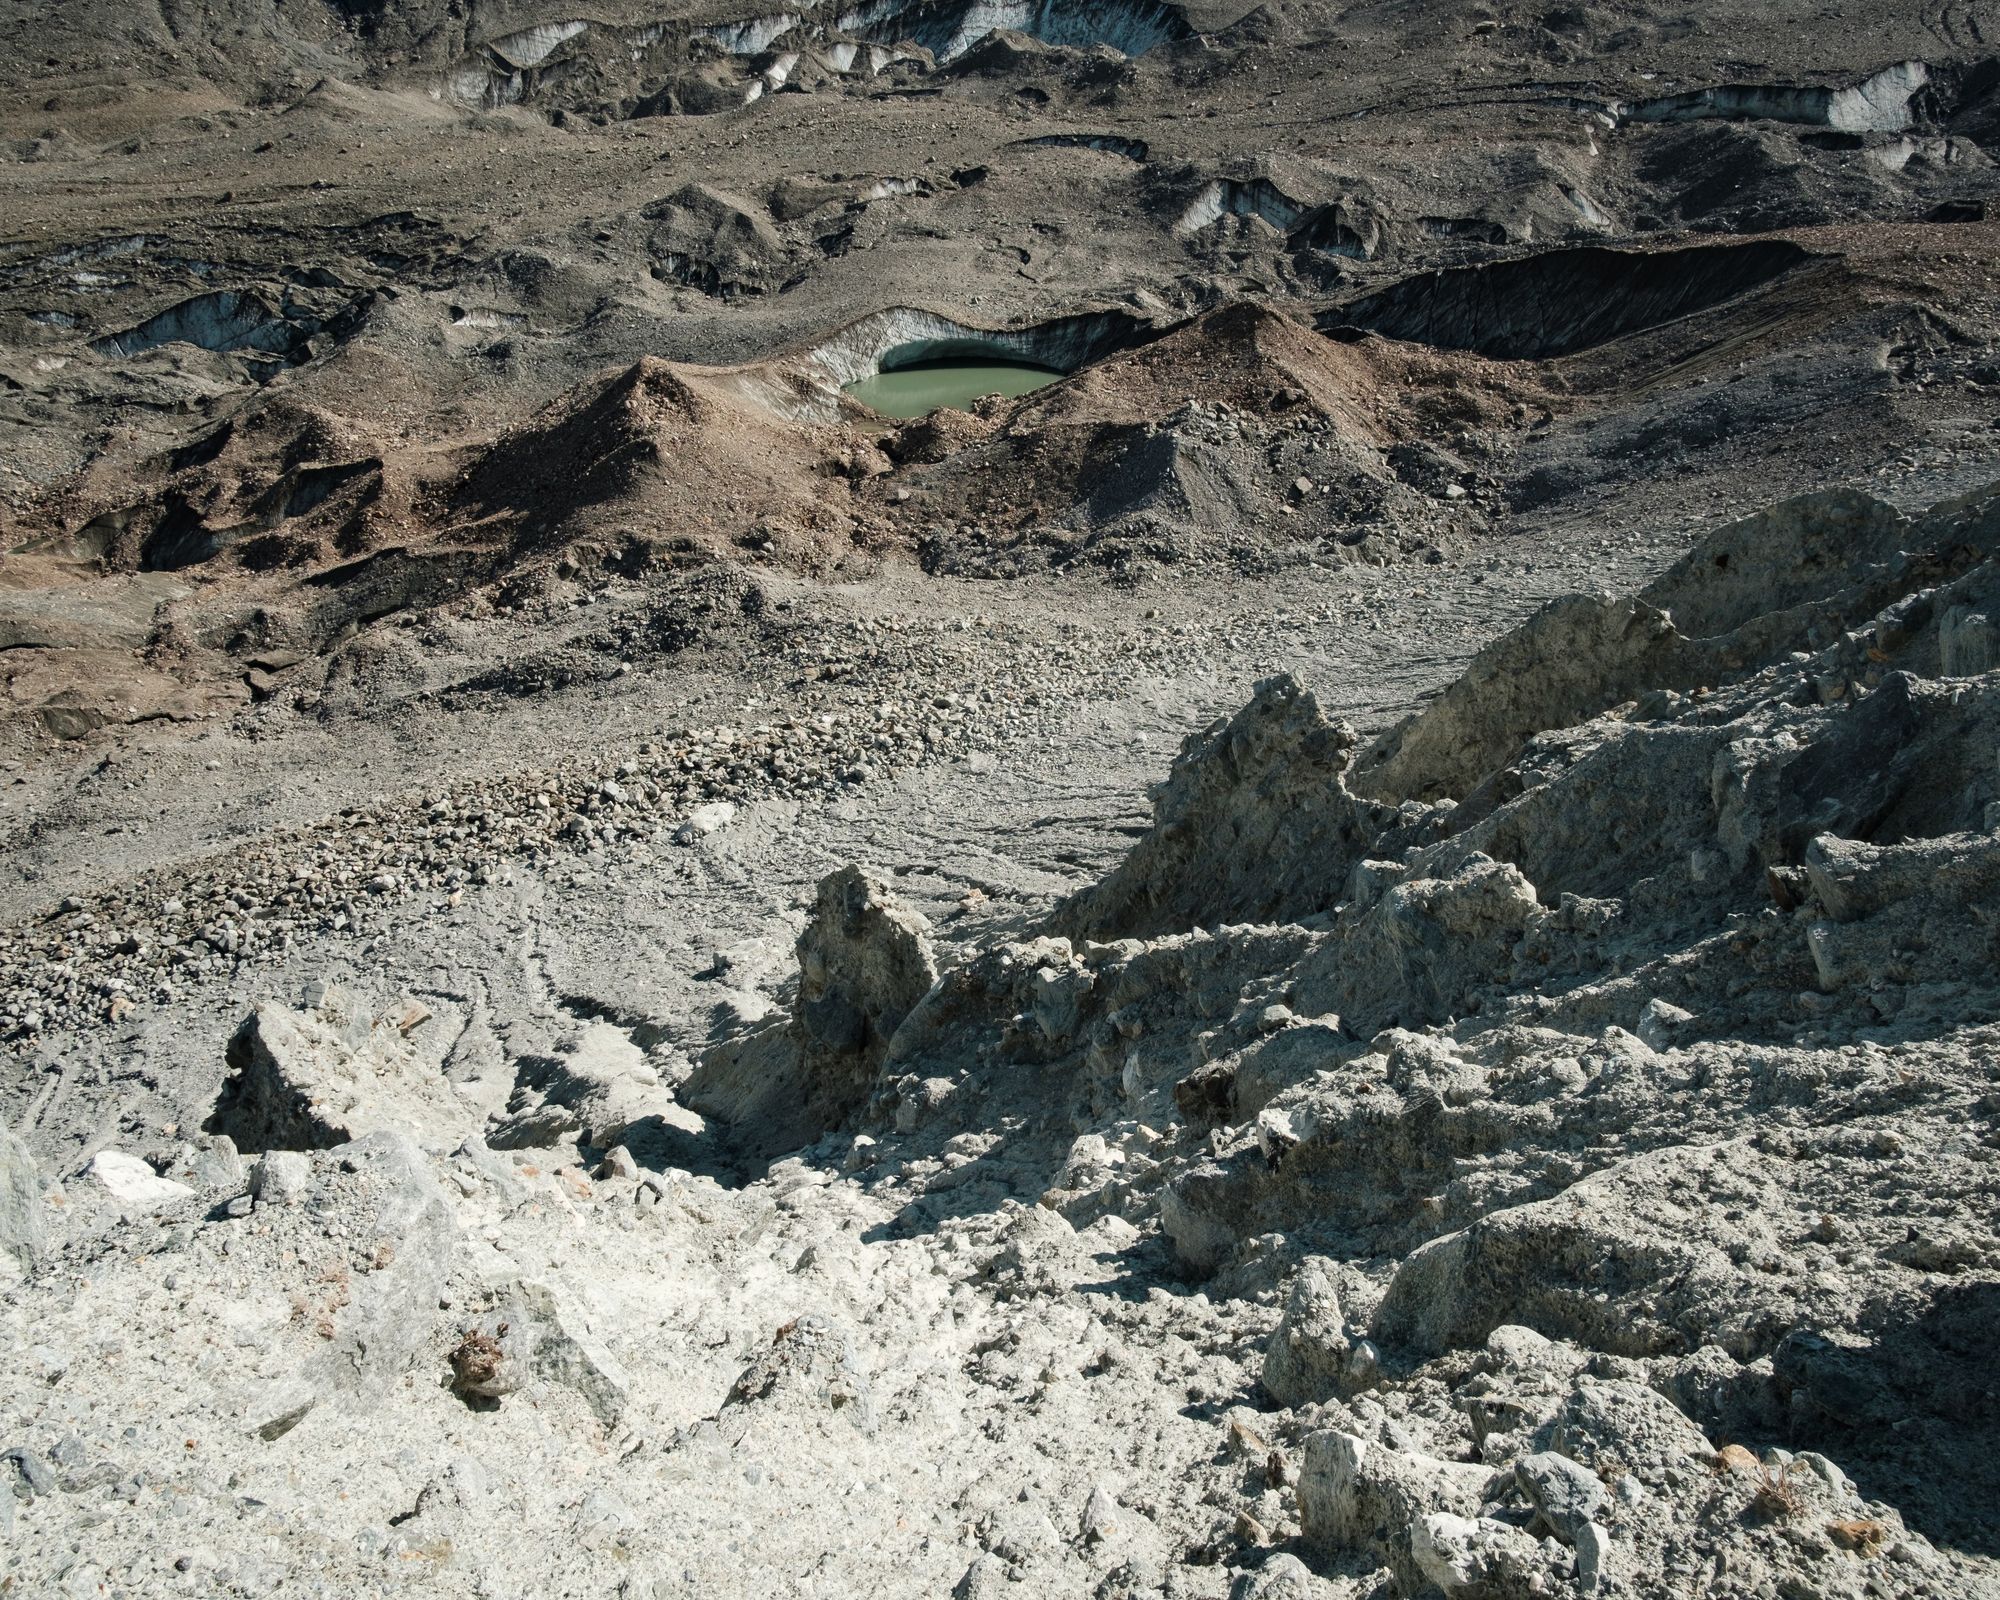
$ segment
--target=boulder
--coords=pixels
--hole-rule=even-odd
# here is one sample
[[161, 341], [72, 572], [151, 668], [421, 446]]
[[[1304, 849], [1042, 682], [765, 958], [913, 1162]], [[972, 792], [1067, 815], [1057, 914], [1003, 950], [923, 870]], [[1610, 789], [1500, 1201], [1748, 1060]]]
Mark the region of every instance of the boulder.
[[1303, 1447], [1297, 1489], [1300, 1521], [1305, 1540], [1329, 1554], [1360, 1551], [1387, 1563], [1406, 1592], [1415, 1592], [1427, 1579], [1413, 1548], [1413, 1527], [1424, 1518], [1440, 1511], [1467, 1518], [1477, 1516], [1495, 1474], [1484, 1465], [1450, 1462], [1373, 1443], [1347, 1432], [1328, 1430], [1308, 1435]]
[[602, 1022], [589, 1025], [572, 1045], [557, 1055], [525, 1057], [517, 1065], [516, 1086], [507, 1108], [485, 1135], [492, 1149], [530, 1148], [550, 1145], [573, 1136], [597, 1150], [618, 1146], [635, 1123], [664, 1114], [673, 1106], [674, 1096], [624, 1029]]
[[1737, 1260], [1773, 1250], [1779, 1221], [1794, 1207], [1784, 1164], [1745, 1140], [1707, 1147], [1672, 1147], [1615, 1164], [1548, 1199], [1498, 1211], [1420, 1246], [1398, 1267], [1375, 1317], [1375, 1337], [1425, 1356], [1480, 1344], [1496, 1326], [1517, 1323], [1600, 1350], [1635, 1357], [1679, 1354], [1710, 1341], [1746, 1360], [1768, 1349], [1798, 1317], [1802, 1284], [1767, 1274], [1747, 1278]]
[[760, 1411], [770, 1408], [811, 1416], [837, 1412], [863, 1433], [874, 1431], [875, 1413], [870, 1382], [847, 1331], [832, 1319], [810, 1311], [778, 1327], [771, 1342], [734, 1381], [723, 1402], [719, 1418], [725, 1425], [725, 1433], [740, 1437]]
[[1451, 1600], [1528, 1600], [1549, 1593], [1550, 1564], [1539, 1545], [1517, 1528], [1490, 1518], [1466, 1518], [1445, 1511], [1416, 1518], [1410, 1530], [1412, 1559], [1423, 1577]]
[[1341, 1392], [1350, 1357], [1350, 1347], [1328, 1260], [1308, 1257], [1296, 1277], [1282, 1317], [1267, 1346], [1262, 1369], [1262, 1384], [1282, 1406], [1297, 1407], [1330, 1400]]
[[1541, 1451], [1520, 1458], [1513, 1466], [1518, 1487], [1535, 1508], [1542, 1525], [1559, 1540], [1574, 1545], [1585, 1524], [1600, 1516], [1608, 1500], [1602, 1481], [1574, 1460], [1556, 1451]]
[[680, 1103], [726, 1127], [738, 1144], [763, 1154], [798, 1147], [837, 1126], [870, 1096], [896, 1030], [933, 988], [938, 976], [926, 919], [901, 903], [879, 879], [857, 865], [848, 865], [820, 882], [811, 916], [796, 945], [800, 974], [796, 1008], [790, 1020], [776, 1020], [708, 1051], [678, 1092]]
[[351, 1404], [390, 1405], [402, 1391], [398, 1381], [431, 1347], [442, 1299], [454, 1268], [460, 1235], [452, 1212], [421, 1149], [404, 1135], [384, 1130], [348, 1144], [316, 1174], [316, 1181], [343, 1191], [333, 1203], [359, 1220], [353, 1234], [372, 1267], [353, 1276], [348, 1303], [339, 1310], [325, 1358], [324, 1386], [348, 1392]]
[[926, 919], [903, 905], [882, 882], [857, 865], [849, 865], [820, 882], [813, 913], [796, 946], [800, 967], [798, 1023], [802, 1040], [827, 1053], [856, 1056], [871, 1066], [878, 1062], [896, 1028], [938, 979]]
[[1167, 779], [1153, 794], [1154, 824], [1111, 875], [1066, 902], [1055, 918], [1060, 931], [1103, 940], [1151, 935], [1225, 923], [1295, 920], [1333, 906], [1351, 871], [1395, 814], [1349, 794], [1343, 779], [1357, 735], [1325, 717], [1313, 695], [1287, 675], [1259, 682], [1253, 699], [1239, 713], [1186, 740]]
[[140, 1210], [149, 1210], [191, 1197], [195, 1192], [186, 1185], [160, 1177], [148, 1163], [125, 1152], [104, 1149], [95, 1156], [90, 1165], [91, 1173], [113, 1197], [125, 1205]]

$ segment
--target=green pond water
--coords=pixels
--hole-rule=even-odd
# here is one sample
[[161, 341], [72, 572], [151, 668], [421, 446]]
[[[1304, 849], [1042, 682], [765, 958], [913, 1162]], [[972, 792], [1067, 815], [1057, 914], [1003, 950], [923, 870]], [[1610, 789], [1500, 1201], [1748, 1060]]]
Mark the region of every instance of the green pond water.
[[986, 360], [976, 361], [946, 360], [913, 364], [863, 378], [845, 386], [845, 392], [882, 415], [900, 419], [919, 418], [940, 407], [967, 410], [978, 396], [997, 393], [1011, 397], [1025, 394], [1060, 380], [1064, 373], [1031, 364]]

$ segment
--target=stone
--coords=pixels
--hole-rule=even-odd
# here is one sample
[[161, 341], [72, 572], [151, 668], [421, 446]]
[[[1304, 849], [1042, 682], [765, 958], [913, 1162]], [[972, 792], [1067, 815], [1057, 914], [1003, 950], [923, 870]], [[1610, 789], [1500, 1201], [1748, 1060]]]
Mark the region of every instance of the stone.
[[1061, 1214], [1040, 1205], [1019, 1208], [1005, 1226], [1002, 1245], [988, 1268], [988, 1278], [1002, 1297], [1049, 1296], [1062, 1294], [1082, 1277], [1088, 1255], [1071, 1224]]
[[380, 1131], [439, 1138], [463, 1132], [472, 1117], [439, 1072], [419, 1067], [406, 1037], [393, 1019], [370, 1017], [343, 992], [327, 986], [318, 1008], [303, 1013], [269, 1001], [253, 1007], [230, 1040], [224, 1055], [231, 1070], [206, 1125], [210, 1132], [229, 1134], [240, 1148], [252, 1151], [325, 1149]]
[[639, 1168], [630, 1151], [620, 1144], [610, 1149], [599, 1164], [596, 1175], [601, 1179], [629, 1181], [636, 1181], [639, 1176]]
[[454, 1390], [476, 1400], [497, 1401], [535, 1382], [554, 1385], [578, 1395], [603, 1427], [616, 1427], [627, 1406], [631, 1387], [627, 1371], [590, 1328], [580, 1308], [567, 1293], [544, 1279], [514, 1279], [497, 1286], [493, 1307], [463, 1331], [449, 1355]]
[[1297, 1493], [1301, 1530], [1308, 1543], [1331, 1554], [1358, 1550], [1383, 1560], [1405, 1585], [1413, 1587], [1426, 1580], [1413, 1551], [1412, 1527], [1435, 1511], [1476, 1518], [1494, 1473], [1484, 1466], [1445, 1461], [1373, 1443], [1340, 1430], [1324, 1430], [1307, 1436], [1301, 1455]]
[[27, 1499], [56, 1493], [59, 1480], [50, 1465], [37, 1453], [25, 1447], [17, 1446], [0, 1452], [0, 1465], [12, 1466], [14, 1479], [14, 1498]]
[[271, 1442], [293, 1431], [315, 1407], [319, 1399], [318, 1391], [309, 1383], [297, 1378], [275, 1380], [262, 1385], [253, 1392], [245, 1408], [245, 1418], [250, 1430], [265, 1442]]
[[252, 1166], [250, 1184], [251, 1197], [259, 1203], [270, 1205], [297, 1205], [303, 1201], [311, 1186], [312, 1170], [309, 1157], [297, 1151], [274, 1150], [265, 1152]]
[[1352, 865], [1375, 839], [1389, 813], [1349, 794], [1344, 778], [1357, 737], [1348, 726], [1327, 721], [1313, 695], [1288, 675], [1261, 681], [1250, 704], [1227, 721], [1187, 740], [1167, 780], [1154, 792], [1154, 825], [1113, 873], [1065, 902], [1055, 918], [1060, 932], [1102, 940], [1152, 935], [1220, 922], [1290, 920], [1332, 907]]
[[2000, 630], [1987, 613], [1956, 604], [1947, 610], [1939, 625], [1940, 674], [1947, 678], [1976, 676], [1992, 670], [2000, 661]]
[[1332, 1262], [1311, 1256], [1302, 1265], [1294, 1281], [1281, 1321], [1267, 1345], [1262, 1370], [1262, 1384], [1282, 1406], [1298, 1407], [1331, 1399], [1341, 1392], [1349, 1358], [1349, 1342], [1331, 1273]]
[[998, 1600], [1011, 1594], [1015, 1587], [1008, 1579], [1008, 1564], [995, 1554], [982, 1552], [969, 1564], [952, 1591], [953, 1600]]
[[194, 1196], [194, 1191], [186, 1185], [161, 1177], [144, 1161], [125, 1152], [106, 1150], [98, 1153], [91, 1162], [90, 1171], [113, 1197], [126, 1205], [144, 1210], [149, 1210]]
[[1575, 1545], [1580, 1528], [1597, 1516], [1608, 1502], [1603, 1483], [1591, 1472], [1565, 1456], [1550, 1450], [1522, 1457], [1515, 1464], [1515, 1478], [1522, 1492], [1535, 1507], [1542, 1525], [1565, 1543]]
[[811, 915], [795, 946], [800, 972], [796, 1014], [711, 1049], [675, 1094], [680, 1104], [729, 1126], [738, 1139], [763, 1154], [799, 1146], [835, 1127], [866, 1100], [875, 1087], [893, 1035], [936, 984], [938, 973], [926, 919], [901, 903], [881, 880], [857, 865], [848, 865], [820, 881]]
[[1579, 1593], [1586, 1596], [1597, 1593], [1605, 1583], [1612, 1546], [1611, 1534], [1601, 1523], [1590, 1521], [1580, 1527], [1573, 1542], [1577, 1553], [1576, 1579]]
[[660, 1085], [658, 1075], [626, 1030], [607, 1022], [593, 1022], [559, 1054], [523, 1057], [516, 1065], [516, 1085], [505, 1112], [486, 1132], [486, 1142], [492, 1149], [522, 1149], [548, 1146], [573, 1137], [594, 1148], [607, 1149], [621, 1144], [636, 1125], [671, 1112], [674, 1094]]
[[234, 1142], [227, 1134], [204, 1135], [193, 1142], [181, 1146], [165, 1175], [199, 1190], [208, 1189], [239, 1190], [244, 1180], [243, 1165]]
[[1053, 1041], [1066, 1040], [1075, 1034], [1079, 1025], [1082, 1007], [1093, 987], [1092, 975], [1087, 971], [1076, 967], [1055, 968], [1038, 969], [1034, 977], [1033, 1008], [1038, 1024], [1047, 1038]]
[[1322, 1581], [1298, 1557], [1287, 1552], [1272, 1554], [1258, 1569], [1240, 1577], [1230, 1591], [1230, 1600], [1321, 1600], [1334, 1594], [1333, 1586]]
[[1527, 1596], [1544, 1591], [1548, 1565], [1536, 1542], [1509, 1525], [1487, 1518], [1469, 1518], [1442, 1511], [1418, 1517], [1409, 1530], [1413, 1562], [1423, 1577], [1452, 1600], [1527, 1600]]
[[1636, 1028], [1637, 1037], [1654, 1051], [1666, 1051], [1674, 1046], [1687, 1024], [1694, 1021], [1693, 1013], [1655, 997], [1642, 1009]]
[[349, 1214], [351, 1227], [377, 1262], [369, 1270], [353, 1274], [347, 1304], [339, 1310], [314, 1383], [341, 1391], [349, 1405], [366, 1410], [397, 1403], [401, 1378], [429, 1351], [441, 1300], [456, 1263], [459, 1235], [452, 1213], [421, 1150], [403, 1135], [380, 1131], [342, 1147], [337, 1165], [327, 1178], [328, 1200]]
[[752, 1411], [775, 1404], [794, 1412], [838, 1414], [863, 1433], [873, 1433], [876, 1420], [871, 1386], [846, 1329], [818, 1312], [807, 1312], [779, 1327], [768, 1346], [736, 1377], [723, 1402], [721, 1415], [747, 1427]]
[[1705, 1462], [1711, 1455], [1706, 1437], [1672, 1402], [1645, 1385], [1621, 1379], [1582, 1379], [1553, 1415], [1533, 1433], [1538, 1448], [1556, 1452], [1590, 1471], [1602, 1463], [1607, 1470], [1622, 1469], [1649, 1486], [1656, 1486], [1691, 1462]]
[[879, 878], [852, 864], [820, 881], [812, 915], [796, 946], [800, 966], [799, 1023], [806, 1040], [823, 1049], [878, 1059], [897, 1027], [936, 982], [938, 974], [925, 919], [902, 905]]
[[1097, 1544], [1111, 1541], [1120, 1533], [1123, 1514], [1115, 1496], [1105, 1484], [1098, 1484], [1092, 1489], [1081, 1520], [1080, 1533], [1086, 1543]]
[[43, 1196], [35, 1161], [23, 1143], [0, 1124], [0, 1270], [26, 1271], [47, 1243]]
[[712, 835], [733, 822], [737, 813], [737, 807], [729, 801], [715, 801], [697, 807], [691, 811], [675, 831], [674, 840], [677, 844], [692, 845]]

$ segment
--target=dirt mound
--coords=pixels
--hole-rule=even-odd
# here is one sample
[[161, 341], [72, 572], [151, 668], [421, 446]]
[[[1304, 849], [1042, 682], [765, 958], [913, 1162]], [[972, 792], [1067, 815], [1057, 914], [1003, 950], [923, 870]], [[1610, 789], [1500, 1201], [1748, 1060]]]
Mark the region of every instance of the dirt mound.
[[843, 464], [841, 436], [781, 419], [727, 374], [706, 373], [647, 358], [609, 380], [586, 385], [533, 421], [480, 449], [446, 499], [458, 536], [503, 541], [517, 555], [548, 551], [583, 536], [619, 530], [652, 547], [684, 553], [751, 549], [811, 567], [852, 547], [853, 520], [843, 513], [836, 487], [853, 462], [852, 448]]
[[1465, 535], [1473, 525], [1454, 513], [1446, 475], [1419, 488], [1398, 452], [1408, 441], [1509, 417], [1532, 387], [1506, 381], [1488, 363], [1372, 344], [1339, 344], [1269, 309], [1240, 303], [1192, 320], [1155, 341], [1086, 366], [1065, 381], [986, 414], [986, 425], [960, 449], [941, 454], [931, 424], [917, 424], [889, 443], [890, 454], [920, 465], [896, 475], [888, 509], [905, 527], [916, 521], [926, 564], [934, 570], [994, 574], [1082, 564], [1122, 571], [1220, 559], [1248, 567], [1323, 552], [1338, 560], [1398, 559]]
[[1807, 263], [1808, 253], [1792, 242], [1765, 241], [1647, 253], [1596, 248], [1559, 251], [1416, 278], [1342, 307], [1321, 320], [1326, 327], [1361, 327], [1388, 337], [1507, 359], [1548, 359], [1571, 354], [1708, 309], [1754, 291]]

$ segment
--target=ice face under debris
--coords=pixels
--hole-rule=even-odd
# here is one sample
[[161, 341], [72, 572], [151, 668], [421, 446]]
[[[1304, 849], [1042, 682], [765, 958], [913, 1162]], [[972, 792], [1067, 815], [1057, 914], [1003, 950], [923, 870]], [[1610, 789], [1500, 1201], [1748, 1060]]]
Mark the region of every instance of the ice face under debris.
[[1823, 126], [1843, 132], [1901, 132], [1912, 126], [1912, 99], [1932, 81], [1929, 69], [1922, 61], [1906, 60], [1881, 69], [1854, 85], [1842, 88], [1789, 85], [1725, 85], [1649, 99], [1613, 109], [1626, 121], [1671, 122], [1716, 119], [1758, 119]]
[[1263, 178], [1248, 181], [1220, 180], [1209, 183], [1199, 192], [1175, 223], [1175, 232], [1185, 235], [1194, 233], [1212, 225], [1226, 215], [1256, 216], [1280, 231], [1289, 231], [1310, 209]]
[[561, 45], [585, 33], [591, 25], [581, 19], [539, 25], [512, 33], [492, 41], [487, 47], [514, 68], [525, 69], [540, 65]]
[[1059, 0], [961, 0], [957, 3], [912, 3], [908, 0], [870, 0], [839, 15], [840, 29], [883, 42], [911, 41], [928, 49], [940, 64], [957, 59], [990, 34], [1002, 30], [1020, 32], [1048, 44], [1075, 47], [1108, 46], [1128, 56], [1140, 56], [1166, 43], [1192, 36], [1192, 30], [1177, 8], [1149, 0], [1095, 0], [1080, 5]]

